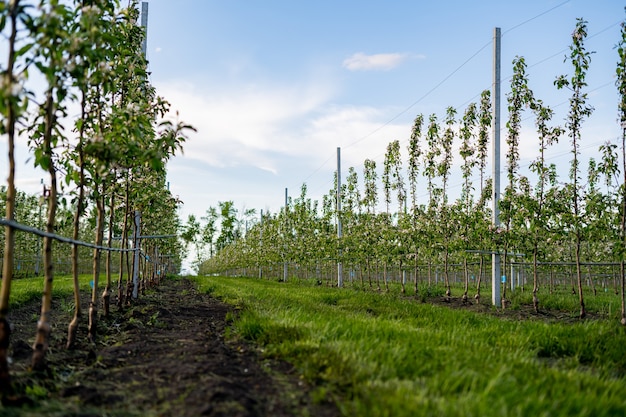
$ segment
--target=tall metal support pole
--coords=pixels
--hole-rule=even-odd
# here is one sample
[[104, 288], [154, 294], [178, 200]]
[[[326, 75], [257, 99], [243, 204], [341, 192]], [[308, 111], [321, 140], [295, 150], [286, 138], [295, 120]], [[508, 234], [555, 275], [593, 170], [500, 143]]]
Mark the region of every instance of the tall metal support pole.
[[141, 9], [141, 26], [144, 30], [144, 35], [141, 47], [143, 56], [146, 58], [147, 50], [147, 41], [148, 19], [148, 2], [143, 1]]
[[[501, 28], [495, 27], [493, 37], [493, 83], [492, 87], [493, 91], [492, 124], [493, 139], [492, 146], [492, 176], [493, 180], [492, 201], [493, 205], [492, 216], [492, 222], [495, 234], [500, 224], [499, 217], [500, 181], [500, 86], [501, 81], [500, 77], [501, 67], [500, 63], [501, 59]], [[500, 281], [501, 275], [500, 255], [496, 247], [496, 251], [492, 255], [492, 304], [497, 307], [500, 307], [501, 303]]]
[[[260, 248], [258, 257], [259, 256], [260, 258], [263, 245], [263, 211], [261, 208], [260, 213], [260, 237], [259, 248]], [[262, 279], [262, 267], [259, 261], [259, 268], [258, 275], [259, 279]]]
[[[285, 188], [285, 223], [284, 227], [285, 233], [285, 241], [287, 236], [288, 230], [288, 217], [289, 213], [288, 200], [288, 188]], [[285, 282], [287, 281], [288, 273], [288, 263], [286, 258], [287, 256], [287, 248], [285, 244], [284, 249], [284, 253], [283, 276], [283, 281]]]
[[139, 277], [139, 267], [140, 247], [141, 225], [141, 214], [139, 210], [136, 210], [134, 214], [133, 256], [133, 290], [132, 295], [133, 299], [138, 299]]
[[336, 215], [337, 221], [337, 231], [338, 243], [339, 247], [338, 250], [338, 254], [337, 269], [338, 279], [337, 283], [339, 288], [343, 287], [343, 267], [341, 259], [342, 257], [341, 241], [342, 237], [341, 204], [341, 160], [340, 147], [337, 147], [337, 188], [336, 192], [337, 206], [337, 211]]

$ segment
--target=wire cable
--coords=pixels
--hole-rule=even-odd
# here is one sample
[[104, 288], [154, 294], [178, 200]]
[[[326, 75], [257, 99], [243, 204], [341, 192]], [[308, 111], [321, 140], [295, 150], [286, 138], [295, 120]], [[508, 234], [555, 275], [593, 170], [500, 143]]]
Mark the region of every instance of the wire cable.
[[[428, 91], [391, 118], [365, 135], [344, 146], [345, 150], [363, 141], [388, 126], [433, 93], [457, 73], [485, 49], [492, 44], [491, 40], [482, 46], [468, 58]], [[503, 36], [571, 2], [571, 0], [566, 0], [508, 29], [501, 34]], [[529, 68], [533, 68], [562, 54], [568, 51], [567, 47], [529, 66]], [[332, 156], [327, 159], [304, 179], [305, 183], [317, 173], [330, 161], [335, 157]], [[593, 38], [601, 34], [622, 23], [620, 20], [587, 37], [589, 39]], [[479, 97], [481, 93], [479, 93], [467, 101], [461, 107], [466, 105]], [[599, 86], [595, 89], [590, 91], [591, 92], [609, 85], [611, 82]], [[513, 76], [512, 75], [502, 79], [505, 81]], [[555, 106], [559, 106], [565, 103], [560, 103]], [[378, 159], [379, 155], [373, 159]], [[331, 183], [332, 181], [326, 182]]]
[[16, 221], [3, 218], [0, 218], [0, 225], [8, 226], [13, 229], [33, 234], [42, 237], [51, 238], [60, 242], [79, 245], [80, 246], [101, 250], [119, 252], [131, 252], [139, 250], [138, 248], [134, 249], [125, 249], [101, 246], [81, 241], [75, 240], [51, 233], [18, 223]]
[[[464, 67], [485, 49], [492, 44], [491, 40], [482, 46], [468, 58], [438, 83], [412, 103], [394, 116], [367, 134], [344, 146], [345, 150], [359, 143], [385, 128], [429, 96], [445, 83]], [[538, 18], [545, 15], [562, 6], [570, 2], [572, 0], [567, 0], [535, 16], [520, 23], [505, 31], [503, 35], [521, 27]], [[308, 180], [323, 168], [333, 157], [331, 156], [305, 178], [304, 183]], [[560, 50], [558, 53], [546, 59], [550, 59], [555, 56], [564, 52]]]
[[522, 22], [503, 32], [502, 35], [503, 36], [508, 33], [520, 27], [525, 25], [530, 22], [556, 9], [561, 7], [566, 4], [570, 2], [572, 0], [567, 0], [563, 2], [527, 20]]

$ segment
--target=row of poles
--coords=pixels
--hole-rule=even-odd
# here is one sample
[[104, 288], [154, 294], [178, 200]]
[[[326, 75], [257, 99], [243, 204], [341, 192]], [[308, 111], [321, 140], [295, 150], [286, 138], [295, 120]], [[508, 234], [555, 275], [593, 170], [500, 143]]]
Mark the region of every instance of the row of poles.
[[[499, 213], [500, 185], [500, 129], [501, 123], [500, 108], [501, 102], [500, 97], [501, 91], [500, 87], [501, 81], [501, 28], [495, 27], [493, 33], [493, 74], [492, 91], [494, 99], [492, 109], [492, 176], [493, 180], [492, 199], [492, 222], [494, 230], [500, 226]], [[500, 253], [495, 250], [492, 254], [492, 304], [497, 307], [501, 307], [501, 287], [500, 278], [501, 274]], [[342, 239], [341, 204], [341, 148], [337, 146], [337, 184], [336, 193], [337, 213], [336, 217], [337, 229], [337, 238]], [[337, 287], [343, 287], [343, 262], [337, 261]], [[286, 261], [283, 266], [283, 280], [287, 281], [288, 265]], [[285, 187], [285, 209], [288, 210], [288, 189]]]

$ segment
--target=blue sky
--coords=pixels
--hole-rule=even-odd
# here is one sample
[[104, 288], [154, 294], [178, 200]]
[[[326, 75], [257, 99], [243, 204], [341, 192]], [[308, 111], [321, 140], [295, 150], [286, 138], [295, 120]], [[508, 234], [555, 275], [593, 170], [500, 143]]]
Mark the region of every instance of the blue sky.
[[[349, 166], [354, 166], [361, 177], [364, 159], [375, 159], [381, 169], [387, 143], [400, 138], [404, 152], [415, 115], [436, 113], [442, 120], [447, 106], [454, 106], [461, 114], [469, 102], [478, 100], [480, 92], [491, 87], [492, 45], [493, 27], [502, 27], [502, 90], [505, 95], [514, 57], [518, 55], [526, 58], [530, 85], [535, 94], [558, 111], [555, 122], [561, 122], [567, 111], [567, 93], [552, 86], [556, 75], [572, 73], [569, 64], [564, 62], [577, 16], [588, 21], [587, 49], [595, 51], [588, 77], [590, 92], [590, 102], [597, 110], [585, 124], [584, 151], [589, 154], [607, 139], [616, 139], [620, 133], [616, 121], [617, 107], [614, 79], [619, 24], [625, 17], [623, 2], [606, 0], [536, 1], [314, 1], [183, 1], [149, 0], [148, 48], [152, 80], [160, 93], [170, 100], [183, 119], [198, 128], [185, 147], [185, 155], [169, 163], [171, 190], [185, 202], [183, 213], [201, 214], [219, 201], [234, 200], [235, 206], [277, 211], [283, 203], [285, 187], [296, 197], [303, 182], [307, 183], [310, 198], [321, 200], [332, 186], [337, 147], [342, 147], [342, 172], [345, 177]], [[526, 142], [522, 144], [522, 165], [536, 156], [532, 125]], [[568, 167], [568, 139], [563, 137], [560, 147], [553, 150], [553, 162]], [[506, 102], [503, 96], [502, 120], [507, 121]]]
[[[578, 16], [588, 21], [587, 50], [595, 51], [588, 76], [590, 103], [596, 111], [584, 125], [583, 152], [591, 156], [606, 139], [616, 141], [621, 132], [617, 123], [617, 96], [614, 85], [619, 23], [625, 19], [624, 3], [616, 0], [440, 1], [319, 0], [315, 1], [257, 0], [149, 0], [148, 51], [152, 83], [180, 114], [180, 118], [198, 128], [185, 145], [185, 153], [169, 162], [170, 191], [184, 202], [180, 215], [203, 215], [207, 208], [231, 199], [239, 210], [250, 208], [277, 211], [283, 203], [285, 187], [294, 198], [306, 181], [311, 199], [321, 200], [332, 186], [337, 146], [342, 148], [342, 175], [353, 165], [361, 177], [365, 158], [375, 159], [381, 172], [385, 149], [390, 141], [400, 139], [404, 158], [413, 119], [419, 113], [444, 117], [447, 106], [454, 106], [461, 115], [470, 101], [478, 101], [481, 90], [491, 88], [492, 46], [493, 27], [502, 29], [502, 126], [507, 121], [506, 94], [514, 56], [525, 56], [532, 91], [558, 112], [553, 123], [562, 123], [566, 113], [568, 93], [552, 86], [557, 75], [571, 73], [571, 67], [564, 60]], [[522, 133], [521, 166], [537, 155], [531, 120], [529, 129]], [[18, 188], [37, 192], [40, 175], [18, 167]], [[567, 136], [550, 153], [551, 160], [564, 168], [564, 182], [569, 162]], [[454, 193], [461, 181], [451, 181]], [[26, 161], [26, 151], [17, 154]]]

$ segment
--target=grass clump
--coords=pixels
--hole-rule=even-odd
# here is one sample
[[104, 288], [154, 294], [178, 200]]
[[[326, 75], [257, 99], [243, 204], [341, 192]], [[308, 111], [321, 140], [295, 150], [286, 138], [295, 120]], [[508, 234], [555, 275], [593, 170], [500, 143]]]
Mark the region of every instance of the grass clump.
[[[14, 279], [11, 284], [10, 308], [12, 309], [29, 303], [41, 299], [43, 291], [43, 277], [29, 277], [25, 278]], [[54, 276], [53, 287], [53, 299], [56, 299], [71, 296], [73, 293], [73, 277], [66, 275]], [[81, 288], [88, 288], [93, 277], [88, 274], [78, 276]], [[65, 306], [69, 309], [71, 307]]]
[[344, 415], [375, 416], [485, 416], [518, 415], [554, 416], [585, 415], [626, 415], [626, 402], [624, 396], [626, 361], [623, 354], [626, 343], [626, 332], [615, 322], [606, 320], [556, 322], [506, 320], [492, 315], [433, 305], [408, 297], [392, 293], [322, 287], [241, 278], [197, 277], [200, 289], [209, 288], [212, 294], [230, 302], [234, 301], [244, 309], [233, 324], [238, 335], [262, 345], [266, 354], [287, 360], [294, 364], [305, 378], [319, 387], [320, 398], [336, 398]]

